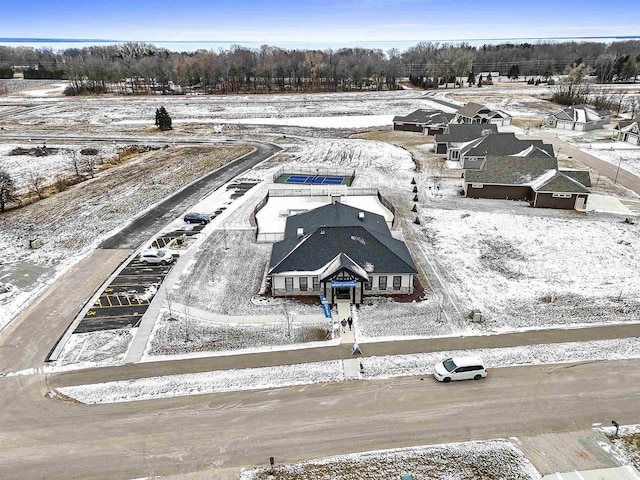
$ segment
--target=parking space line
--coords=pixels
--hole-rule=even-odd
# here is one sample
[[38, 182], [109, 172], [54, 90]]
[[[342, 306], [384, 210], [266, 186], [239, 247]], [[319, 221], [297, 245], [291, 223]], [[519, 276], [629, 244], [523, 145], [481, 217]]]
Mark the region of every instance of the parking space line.
[[124, 306], [123, 305], [121, 301], [119, 296], [116, 296], [116, 298], [120, 306]]

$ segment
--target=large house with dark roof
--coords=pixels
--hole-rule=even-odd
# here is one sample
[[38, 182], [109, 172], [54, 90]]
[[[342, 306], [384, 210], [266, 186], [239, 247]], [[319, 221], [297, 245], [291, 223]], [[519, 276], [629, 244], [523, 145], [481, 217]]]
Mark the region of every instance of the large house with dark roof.
[[358, 305], [366, 295], [413, 294], [413, 282], [417, 269], [404, 242], [393, 237], [383, 216], [355, 208], [336, 202], [310, 211], [289, 217], [286, 223], [284, 239], [274, 244], [269, 265], [268, 275], [273, 296], [324, 295], [331, 304], [338, 299], [348, 299]]
[[585, 210], [591, 184], [588, 170], [579, 170], [559, 169], [556, 157], [540, 156], [499, 156], [497, 157], [487, 157], [480, 170], [464, 170], [464, 188], [465, 196], [473, 198], [524, 200], [528, 201], [532, 207]]
[[498, 110], [491, 110], [487, 107], [473, 102], [469, 102], [459, 109], [457, 110], [452, 123], [468, 123], [493, 124], [501, 126], [511, 125], [512, 118], [505, 112]]
[[586, 105], [575, 105], [556, 112], [543, 118], [543, 125], [553, 128], [574, 130], [581, 131], [587, 131], [601, 128], [606, 124], [610, 123], [610, 112], [603, 110], [596, 110]]
[[[481, 169], [484, 160], [489, 156], [534, 156], [553, 157], [555, 156], [552, 144], [546, 144], [541, 140], [536, 140], [528, 139], [522, 140], [517, 138], [514, 133], [497, 133], [495, 134], [487, 135], [467, 143], [461, 146], [458, 152], [452, 151], [452, 160], [458, 160], [463, 169]], [[458, 158], [453, 158], [456, 153], [458, 153]]]
[[[457, 160], [459, 157], [459, 152], [460, 148], [469, 142], [490, 134], [498, 133], [497, 126], [493, 124], [455, 124], [451, 123], [447, 127], [444, 133], [435, 135], [434, 139], [435, 145], [435, 152], [439, 154], [447, 154], [448, 160]], [[457, 155], [452, 152], [457, 151]]]
[[613, 128], [616, 135], [616, 140], [630, 143], [634, 145], [640, 145], [640, 117], [629, 120], [625, 120], [619, 121], [617, 125]]
[[446, 113], [440, 110], [432, 109], [419, 109], [405, 116], [396, 116], [393, 120], [393, 130], [418, 132], [433, 135], [437, 133], [442, 133], [453, 118], [455, 114]]

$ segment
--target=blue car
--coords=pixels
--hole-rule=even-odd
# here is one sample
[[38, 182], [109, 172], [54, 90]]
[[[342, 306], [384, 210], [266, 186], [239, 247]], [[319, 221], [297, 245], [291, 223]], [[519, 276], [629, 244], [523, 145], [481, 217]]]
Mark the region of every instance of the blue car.
[[204, 225], [208, 224], [211, 220], [211, 218], [209, 215], [198, 213], [188, 213], [184, 216], [183, 220], [188, 223], [196, 223]]

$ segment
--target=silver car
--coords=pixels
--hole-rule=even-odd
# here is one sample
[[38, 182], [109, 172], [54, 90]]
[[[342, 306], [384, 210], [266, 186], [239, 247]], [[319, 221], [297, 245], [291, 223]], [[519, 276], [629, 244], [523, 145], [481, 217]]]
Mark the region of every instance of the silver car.
[[142, 264], [147, 265], [167, 265], [173, 263], [175, 259], [172, 255], [164, 251], [160, 250], [148, 250], [143, 252], [139, 256], [139, 260]]

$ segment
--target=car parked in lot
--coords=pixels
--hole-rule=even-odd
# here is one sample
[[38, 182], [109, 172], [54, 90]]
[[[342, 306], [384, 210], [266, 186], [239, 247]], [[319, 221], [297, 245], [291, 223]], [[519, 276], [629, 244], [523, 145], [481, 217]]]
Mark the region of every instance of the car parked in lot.
[[155, 249], [157, 250], [149, 250], [141, 252], [139, 256], [139, 261], [145, 265], [167, 265], [172, 263], [175, 261], [174, 256], [164, 251]]
[[433, 376], [439, 381], [447, 383], [453, 380], [466, 380], [470, 379], [479, 380], [487, 375], [487, 371], [482, 360], [478, 357], [451, 357], [439, 363], [434, 366]]
[[208, 224], [211, 220], [211, 216], [205, 214], [199, 213], [191, 212], [186, 214], [183, 218], [184, 221], [188, 223], [198, 223], [204, 225]]

